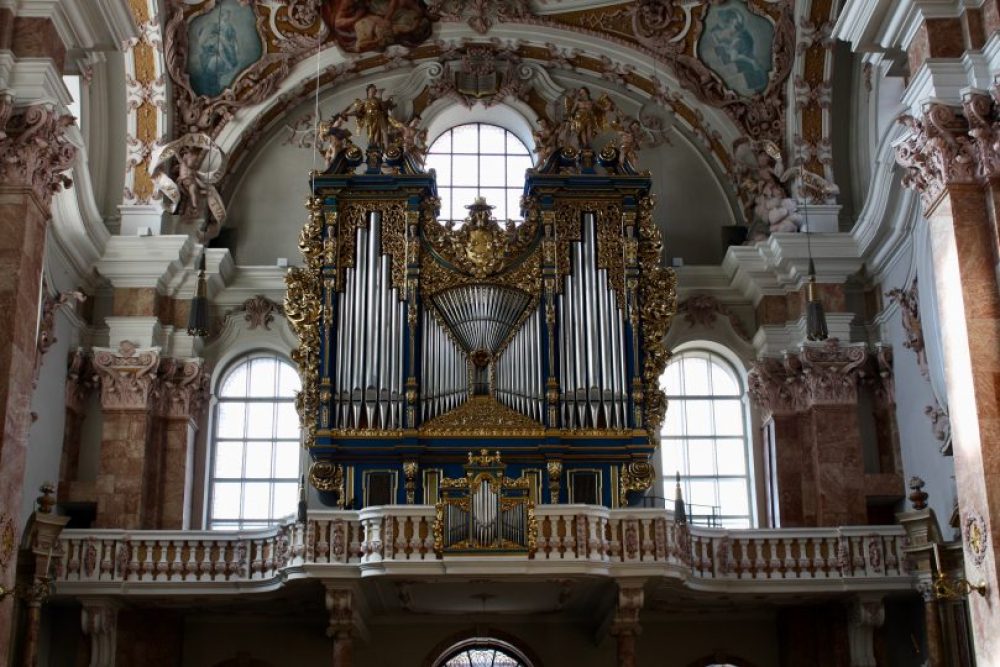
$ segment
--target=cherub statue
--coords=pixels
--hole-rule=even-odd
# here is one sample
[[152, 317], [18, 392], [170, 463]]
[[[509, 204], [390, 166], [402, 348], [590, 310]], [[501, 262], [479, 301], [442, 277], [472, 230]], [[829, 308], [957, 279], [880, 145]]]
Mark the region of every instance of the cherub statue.
[[331, 119], [320, 124], [318, 140], [323, 147], [323, 152], [328, 168], [339, 153], [352, 143], [350, 139], [352, 135], [351, 131], [343, 126], [348, 117], [342, 113], [338, 113]]
[[384, 100], [381, 91], [373, 84], [369, 84], [366, 88], [366, 97], [362, 99], [357, 99], [341, 114], [347, 117], [356, 117], [358, 131], [366, 135], [369, 147], [378, 146], [384, 149], [388, 144], [389, 134], [391, 126], [390, 111], [396, 106], [392, 98]]
[[544, 165], [554, 153], [557, 149], [557, 132], [550, 122], [544, 117], [540, 117], [538, 121], [538, 127], [533, 131], [533, 135], [535, 146], [533, 150], [537, 155], [536, 160], [536, 167], [540, 167]]
[[753, 211], [756, 219], [766, 224], [770, 233], [797, 232], [801, 224], [801, 217], [798, 213], [798, 205], [795, 199], [789, 196], [784, 184], [796, 170], [785, 170], [784, 163], [780, 150], [775, 143], [767, 140], [738, 142], [733, 148], [737, 159], [737, 174], [740, 178], [742, 190], [753, 195]]

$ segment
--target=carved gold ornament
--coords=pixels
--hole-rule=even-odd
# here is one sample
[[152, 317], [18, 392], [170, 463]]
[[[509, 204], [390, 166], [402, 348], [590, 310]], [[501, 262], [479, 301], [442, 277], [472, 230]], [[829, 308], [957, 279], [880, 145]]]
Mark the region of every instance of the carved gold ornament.
[[988, 541], [988, 529], [985, 521], [982, 516], [973, 510], [970, 510], [967, 514], [964, 524], [965, 530], [965, 540], [974, 562], [977, 566], [981, 566], [986, 557]]
[[655, 474], [652, 464], [647, 461], [634, 461], [622, 466], [620, 478], [620, 504], [624, 507], [627, 503], [627, 492], [644, 492], [652, 486]]

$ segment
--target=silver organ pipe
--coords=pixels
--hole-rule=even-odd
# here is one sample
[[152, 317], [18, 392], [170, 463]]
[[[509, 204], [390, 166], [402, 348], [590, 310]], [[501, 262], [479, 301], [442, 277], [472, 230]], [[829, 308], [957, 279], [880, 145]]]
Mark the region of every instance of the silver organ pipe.
[[344, 429], [372, 428], [393, 429], [402, 428], [402, 352], [405, 305], [398, 290], [391, 285], [391, 259], [381, 254], [381, 215], [375, 212], [368, 215], [368, 229], [359, 226], [355, 233], [355, 266], [347, 268], [337, 328], [335, 385], [331, 392], [336, 404], [333, 411], [334, 427]]
[[517, 411], [539, 421], [543, 420], [544, 398], [541, 346], [541, 327], [544, 321], [541, 309], [536, 308], [525, 321], [495, 361], [496, 396], [500, 402]]
[[625, 380], [623, 311], [619, 306], [617, 295], [611, 287], [606, 269], [597, 267], [596, 215], [584, 212], [581, 220], [583, 227], [582, 241], [572, 245], [570, 256], [570, 274], [565, 277], [563, 293], [557, 297], [561, 359], [560, 384], [562, 395], [562, 421], [566, 428], [626, 428], [627, 387]]
[[428, 309], [424, 309], [422, 315], [423, 343], [421, 367], [422, 376], [421, 419], [426, 421], [451, 410], [465, 402], [469, 392], [467, 355], [460, 345], [444, 330], [438, 321]]

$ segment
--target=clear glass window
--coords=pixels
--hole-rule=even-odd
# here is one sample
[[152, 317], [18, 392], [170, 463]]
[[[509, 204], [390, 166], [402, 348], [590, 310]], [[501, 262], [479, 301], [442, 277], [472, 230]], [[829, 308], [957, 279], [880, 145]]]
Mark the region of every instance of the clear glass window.
[[299, 422], [294, 406], [294, 396], [301, 386], [297, 371], [287, 362], [275, 355], [254, 355], [239, 362], [230, 368], [219, 383], [213, 433], [213, 452], [210, 477], [209, 529], [235, 529], [265, 527], [276, 523], [295, 512], [298, 493], [299, 455]]
[[488, 204], [494, 206], [494, 216], [499, 220], [521, 220], [520, 199], [523, 190], [525, 171], [532, 166], [532, 159], [527, 147], [511, 132], [501, 127], [482, 123], [472, 123], [455, 127], [445, 132], [430, 146], [426, 166], [435, 170], [441, 206], [439, 220], [461, 222], [467, 215], [465, 207], [473, 203], [476, 196], [484, 196]]
[[732, 365], [718, 354], [704, 350], [691, 350], [674, 355], [660, 380], [668, 399], [668, 409], [661, 432], [661, 457], [664, 498], [674, 498], [675, 475], [679, 474], [689, 517], [693, 522], [735, 528], [749, 528], [752, 523], [749, 448], [746, 408], [742, 377]]

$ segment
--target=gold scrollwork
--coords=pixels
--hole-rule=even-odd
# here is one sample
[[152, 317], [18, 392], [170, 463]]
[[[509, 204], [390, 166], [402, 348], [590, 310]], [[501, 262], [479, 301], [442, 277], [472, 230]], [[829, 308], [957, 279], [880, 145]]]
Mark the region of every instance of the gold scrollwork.
[[622, 506], [627, 505], [627, 492], [644, 492], [652, 486], [655, 474], [652, 464], [647, 461], [632, 461], [622, 466], [620, 477], [620, 488], [619, 501]]
[[305, 260], [304, 266], [291, 268], [286, 275], [285, 316], [299, 340], [299, 346], [291, 354], [292, 359], [298, 366], [302, 379], [302, 389], [296, 396], [295, 402], [302, 426], [304, 447], [312, 447], [315, 442], [319, 405], [319, 373], [320, 323], [323, 313], [322, 293], [323, 231], [322, 198], [312, 197], [306, 203], [310, 218], [300, 233], [299, 246]]
[[676, 276], [673, 270], [660, 265], [662, 244], [660, 232], [653, 219], [653, 197], [645, 197], [640, 201], [638, 217], [638, 258], [640, 273], [638, 296], [640, 301], [641, 333], [641, 343], [643, 354], [643, 369], [645, 426], [653, 443], [658, 442], [658, 435], [666, 410], [666, 398], [658, 383], [670, 356], [665, 344], [666, 334], [676, 310]]

